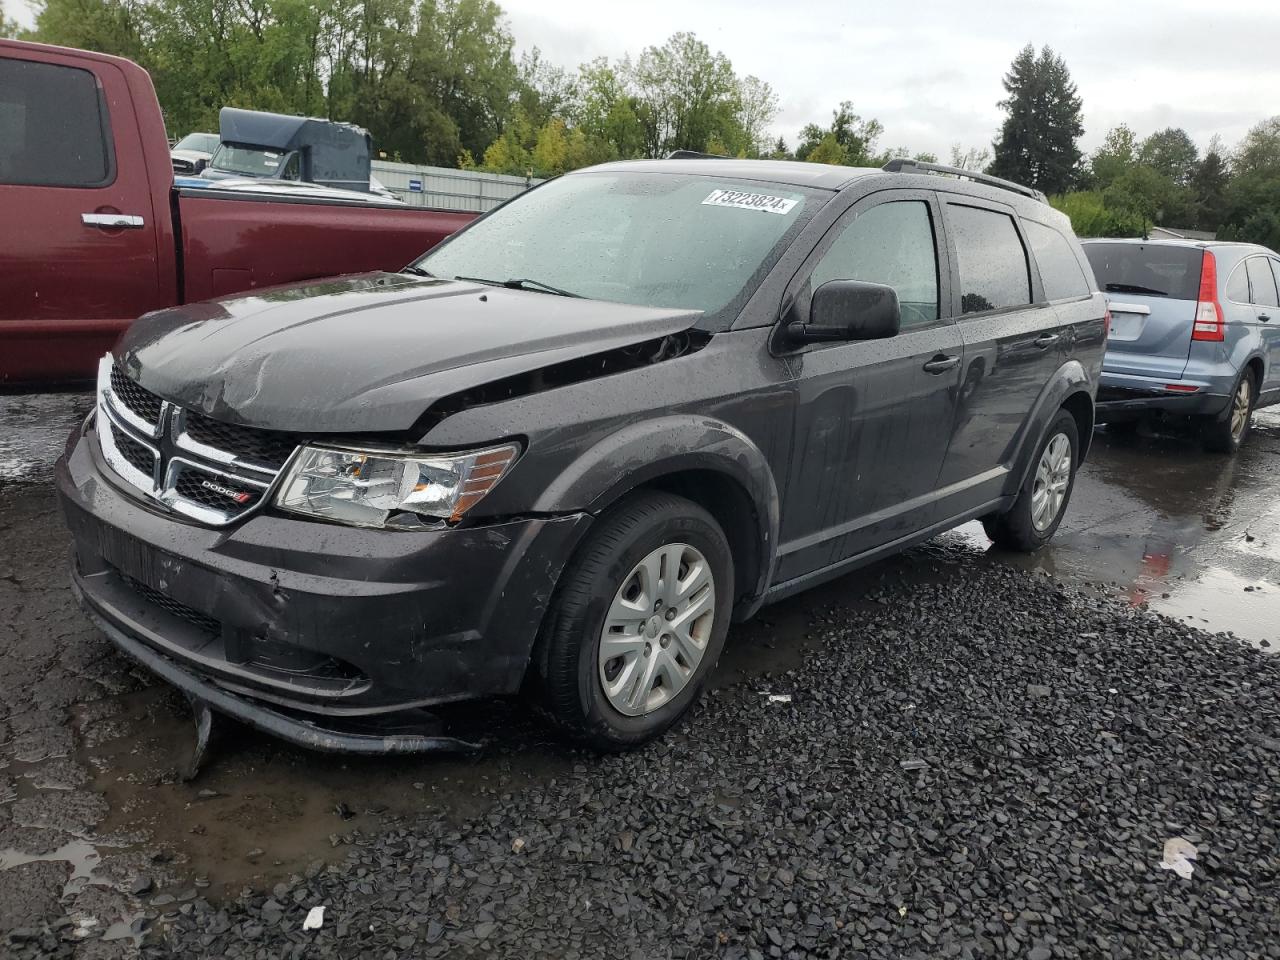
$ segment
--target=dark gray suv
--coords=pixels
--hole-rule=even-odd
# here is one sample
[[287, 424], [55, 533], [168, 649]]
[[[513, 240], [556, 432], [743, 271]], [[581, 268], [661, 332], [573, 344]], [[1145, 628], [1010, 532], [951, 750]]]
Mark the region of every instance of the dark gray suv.
[[1032, 551], [1055, 533], [1089, 442], [1107, 329], [1106, 305], [1067, 221], [1030, 189], [946, 168], [898, 161], [883, 169], [687, 157], [597, 166], [542, 185], [477, 221], [401, 273], [341, 277], [147, 314], [101, 364], [96, 411], [70, 441], [57, 481], [76, 547], [74, 584], [87, 610], [117, 645], [199, 701], [298, 743], [345, 751], [410, 751], [452, 746], [428, 709], [449, 701], [535, 690], [553, 718], [586, 742], [605, 749], [638, 744], [666, 730], [695, 702], [734, 618], [977, 517], [1001, 546]]

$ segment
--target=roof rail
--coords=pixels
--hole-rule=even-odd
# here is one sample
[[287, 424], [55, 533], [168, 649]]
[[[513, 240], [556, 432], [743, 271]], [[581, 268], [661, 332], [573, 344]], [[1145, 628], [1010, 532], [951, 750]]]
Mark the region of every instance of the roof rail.
[[733, 159], [725, 155], [721, 155], [682, 149], [670, 151], [664, 159]]
[[888, 173], [911, 172], [932, 173], [962, 178], [1012, 191], [1042, 202], [1047, 202], [1045, 192], [988, 174], [956, 167], [906, 158], [894, 158], [881, 168]]

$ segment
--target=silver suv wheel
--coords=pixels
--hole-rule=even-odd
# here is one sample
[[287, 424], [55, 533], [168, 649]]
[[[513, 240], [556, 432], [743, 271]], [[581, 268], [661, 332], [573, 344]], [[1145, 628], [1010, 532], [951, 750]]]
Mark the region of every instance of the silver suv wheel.
[[599, 645], [598, 674], [604, 695], [613, 708], [625, 716], [638, 716], [654, 711], [678, 695], [693, 677], [711, 639], [716, 607], [715, 581], [711, 566], [701, 552], [688, 544], [676, 543], [660, 546], [640, 560], [622, 582], [605, 617]]
[[1038, 464], [1032, 492], [1031, 506], [1032, 522], [1037, 531], [1043, 532], [1049, 528], [1061, 512], [1071, 480], [1072, 446], [1068, 437], [1062, 432], [1051, 438], [1045, 447]]

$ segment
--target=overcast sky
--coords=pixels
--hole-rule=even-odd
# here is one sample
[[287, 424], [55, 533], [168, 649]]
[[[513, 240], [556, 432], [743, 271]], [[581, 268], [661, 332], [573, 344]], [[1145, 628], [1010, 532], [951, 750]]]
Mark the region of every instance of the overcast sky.
[[[664, 41], [674, 31], [693, 31], [712, 48], [727, 55], [740, 75], [754, 74], [769, 82], [779, 95], [781, 109], [773, 129], [794, 144], [799, 128], [811, 121], [827, 124], [834, 105], [848, 98], [863, 117], [877, 117], [886, 129], [879, 146], [933, 152], [946, 159], [951, 145], [990, 146], [1000, 123], [1001, 78], [1015, 54], [1025, 43], [1048, 44], [1065, 58], [1084, 100], [1086, 152], [1097, 146], [1111, 126], [1127, 121], [1141, 136], [1167, 126], [1183, 126], [1203, 149], [1217, 133], [1232, 147], [1255, 122], [1280, 111], [1280, 0], [1071, 0], [1065, 3], [1042, 0], [892, 0], [872, 3], [849, 0], [634, 0], [625, 4], [598, 0], [498, 0], [507, 11], [519, 51], [537, 45], [550, 60], [570, 67], [602, 54], [614, 59]], [[25, 23], [31, 18], [20, 2], [5, 4]]]

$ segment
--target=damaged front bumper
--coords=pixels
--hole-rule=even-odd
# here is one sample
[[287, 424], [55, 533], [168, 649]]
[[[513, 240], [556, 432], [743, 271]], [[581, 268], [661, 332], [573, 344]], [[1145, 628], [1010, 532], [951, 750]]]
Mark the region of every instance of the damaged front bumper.
[[560, 571], [591, 518], [585, 514], [520, 519], [472, 527], [393, 531], [346, 527], [260, 512], [231, 527], [207, 528], [169, 514], [112, 483], [91, 429], [76, 434], [57, 468], [56, 483], [75, 546], [72, 581], [84, 607], [118, 647], [188, 694], [260, 729], [307, 747], [361, 753], [416, 752], [467, 746], [436, 734], [434, 719], [424, 708], [455, 701], [515, 693], [523, 681], [533, 644]]

